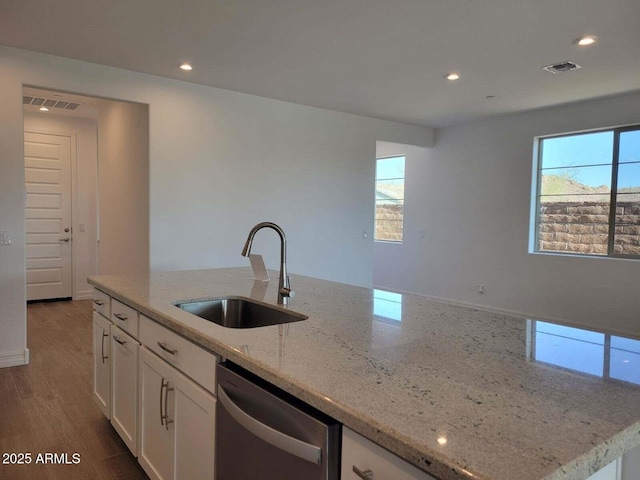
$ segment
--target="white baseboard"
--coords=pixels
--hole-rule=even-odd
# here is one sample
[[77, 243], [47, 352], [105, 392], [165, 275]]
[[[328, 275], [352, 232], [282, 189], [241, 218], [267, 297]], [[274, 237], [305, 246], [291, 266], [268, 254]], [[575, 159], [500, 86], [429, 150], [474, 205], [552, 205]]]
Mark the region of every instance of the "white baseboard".
[[11, 367], [13, 366], [26, 365], [29, 363], [29, 350], [27, 348], [21, 351], [5, 352], [0, 352], [0, 368]]
[[83, 300], [92, 299], [93, 297], [93, 289], [89, 289], [89, 290], [80, 291], [76, 292], [74, 296], [73, 295], [73, 300]]

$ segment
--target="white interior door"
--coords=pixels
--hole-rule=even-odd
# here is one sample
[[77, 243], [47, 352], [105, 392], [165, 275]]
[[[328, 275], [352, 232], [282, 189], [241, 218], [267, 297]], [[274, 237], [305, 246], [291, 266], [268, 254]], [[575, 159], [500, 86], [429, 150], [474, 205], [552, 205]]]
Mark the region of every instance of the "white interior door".
[[70, 137], [66, 136], [25, 132], [25, 180], [27, 197], [25, 210], [27, 300], [33, 300], [72, 297], [71, 226], [71, 144]]

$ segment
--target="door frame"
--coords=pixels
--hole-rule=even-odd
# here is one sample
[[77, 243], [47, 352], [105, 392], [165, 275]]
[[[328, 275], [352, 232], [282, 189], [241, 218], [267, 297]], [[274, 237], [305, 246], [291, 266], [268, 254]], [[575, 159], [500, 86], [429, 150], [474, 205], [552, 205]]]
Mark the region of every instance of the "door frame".
[[[70, 142], [70, 163], [71, 183], [70, 187], [71, 203], [71, 265], [72, 299], [75, 300], [91, 298], [91, 293], [78, 295], [77, 289], [76, 272], [76, 257], [77, 257], [75, 237], [74, 236], [77, 231], [76, 219], [77, 203], [77, 140], [75, 132], [53, 131], [49, 130], [29, 129], [25, 128], [23, 119], [23, 142], [24, 140], [24, 134], [28, 133], [57, 136], [64, 137], [68, 137]], [[25, 188], [25, 201], [26, 199], [26, 186], [22, 187]], [[23, 157], [23, 169], [25, 168], [24, 163], [24, 154]], [[25, 249], [26, 247], [26, 234], [25, 236]], [[23, 217], [26, 215], [23, 210]], [[26, 262], [25, 264], [25, 273], [26, 271]]]

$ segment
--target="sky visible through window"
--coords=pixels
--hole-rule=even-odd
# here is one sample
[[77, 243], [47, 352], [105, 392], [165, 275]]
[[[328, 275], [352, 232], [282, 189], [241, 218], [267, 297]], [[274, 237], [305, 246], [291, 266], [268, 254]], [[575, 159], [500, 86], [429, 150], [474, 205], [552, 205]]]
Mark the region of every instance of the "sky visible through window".
[[[612, 131], [594, 133], [544, 139], [543, 143], [542, 160], [543, 175], [551, 175], [564, 176], [582, 184], [592, 187], [606, 186], [610, 188], [611, 184], [611, 166], [613, 154], [613, 139], [614, 135]], [[621, 132], [619, 164], [640, 162], [640, 131]], [[621, 165], [619, 172], [618, 189], [633, 188], [638, 190], [640, 186], [640, 163]]]
[[404, 178], [405, 174], [405, 159], [402, 155], [401, 157], [397, 157], [380, 159], [377, 161], [376, 174], [376, 180]]

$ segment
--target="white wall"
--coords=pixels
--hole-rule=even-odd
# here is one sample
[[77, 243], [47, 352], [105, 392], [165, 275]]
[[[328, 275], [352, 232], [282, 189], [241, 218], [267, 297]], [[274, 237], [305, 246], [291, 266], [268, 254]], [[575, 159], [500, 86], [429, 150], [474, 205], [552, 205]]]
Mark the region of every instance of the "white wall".
[[98, 114], [99, 166], [99, 270], [100, 274], [123, 273], [149, 273], [149, 110], [147, 105], [110, 101], [102, 104]]
[[[399, 262], [401, 269], [376, 269], [376, 284], [383, 287], [517, 312], [536, 318], [556, 319], [585, 326], [600, 327], [640, 336], [640, 296], [638, 290], [640, 275], [640, 261], [630, 260], [536, 254], [528, 254], [533, 140], [535, 136], [636, 123], [640, 123], [640, 94], [632, 94], [497, 118], [437, 130], [435, 147], [427, 149], [422, 159], [408, 166], [406, 194], [407, 224], [426, 229], [425, 238], [417, 238], [411, 231], [405, 245], [394, 253], [395, 257], [376, 258], [376, 264]], [[484, 284], [486, 293], [482, 296], [477, 291], [477, 284]]]
[[[91, 298], [93, 288], [86, 282], [86, 278], [97, 273], [97, 243], [96, 235], [97, 225], [96, 216], [97, 208], [96, 204], [97, 154], [97, 120], [81, 118], [56, 116], [48, 112], [43, 114], [33, 113], [24, 113], [24, 127], [26, 131], [32, 131], [42, 133], [52, 133], [73, 135], [72, 141], [75, 140], [76, 150], [73, 184], [72, 226], [73, 230], [73, 271], [74, 280], [73, 299]], [[85, 226], [85, 231], [81, 232], [79, 227], [80, 223]]]
[[[4, 352], [23, 352], [26, 345], [25, 299], [22, 89], [25, 85], [148, 104], [150, 128], [150, 265], [152, 270], [248, 265], [239, 254], [250, 227], [261, 220], [277, 221], [287, 232], [289, 243], [289, 266], [292, 274], [299, 273], [360, 285], [371, 285], [373, 270], [373, 246], [370, 237], [362, 239], [363, 228], [371, 232], [373, 220], [372, 189], [375, 142], [379, 140], [430, 146], [433, 140], [433, 130], [308, 107], [97, 65], [0, 46], [0, 229], [13, 232], [14, 244], [0, 249], [0, 359]], [[255, 252], [267, 252], [267, 265], [278, 268], [276, 234], [263, 232], [254, 244]]]
[[10, 232], [12, 239], [12, 245], [0, 245], [0, 367], [15, 365], [28, 362], [28, 352], [26, 344], [26, 288], [24, 216], [25, 193], [24, 182], [23, 110], [21, 97], [22, 85], [19, 72], [7, 67], [4, 56], [0, 54], [0, 129], [0, 231]]

